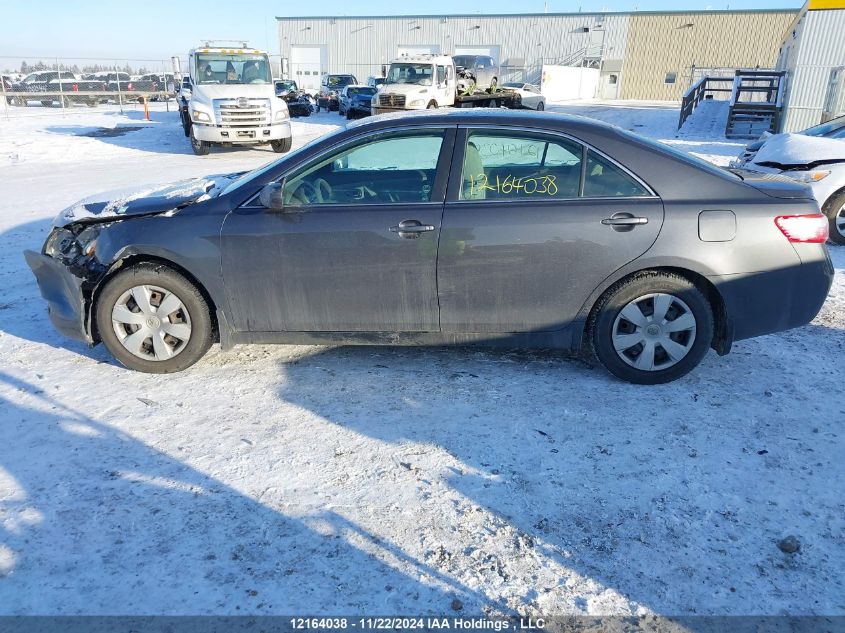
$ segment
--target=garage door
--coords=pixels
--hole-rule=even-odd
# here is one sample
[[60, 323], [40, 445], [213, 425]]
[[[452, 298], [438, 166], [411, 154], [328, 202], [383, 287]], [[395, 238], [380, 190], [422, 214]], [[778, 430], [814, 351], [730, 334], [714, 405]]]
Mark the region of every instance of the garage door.
[[290, 75], [292, 79], [296, 81], [299, 89], [320, 90], [320, 77], [326, 70], [326, 46], [313, 45], [311, 46], [291, 46]]
[[500, 45], [488, 45], [484, 46], [474, 45], [459, 45], [455, 47], [455, 55], [486, 55], [492, 57], [497, 67], [500, 63]]
[[410, 56], [424, 54], [434, 54], [436, 55], [440, 53], [440, 49], [439, 45], [399, 45], [398, 48], [397, 56], [401, 56], [406, 55]]

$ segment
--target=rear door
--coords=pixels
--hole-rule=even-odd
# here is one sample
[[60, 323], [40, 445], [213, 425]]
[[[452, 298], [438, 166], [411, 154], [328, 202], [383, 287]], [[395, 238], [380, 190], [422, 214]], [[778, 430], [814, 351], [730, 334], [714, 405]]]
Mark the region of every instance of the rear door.
[[441, 233], [438, 261], [438, 286], [442, 332], [516, 332], [561, 330], [570, 324], [591, 292], [614, 271], [644, 253], [654, 242], [664, 219], [662, 201], [630, 172], [603, 155], [566, 136], [520, 130], [477, 127], [459, 130]]

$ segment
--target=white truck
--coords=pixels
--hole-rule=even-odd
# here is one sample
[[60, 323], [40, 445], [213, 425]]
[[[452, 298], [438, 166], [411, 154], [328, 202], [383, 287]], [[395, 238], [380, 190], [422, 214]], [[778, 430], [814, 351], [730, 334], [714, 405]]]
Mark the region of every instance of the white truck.
[[373, 114], [409, 110], [431, 109], [441, 107], [499, 107], [518, 108], [521, 104], [519, 95], [512, 91], [498, 89], [495, 76], [487, 86], [476, 83], [475, 78], [459, 69], [451, 55], [420, 54], [403, 56], [391, 62], [385, 78], [371, 102]]
[[[237, 42], [237, 46], [226, 46], [220, 41], [209, 41], [189, 52], [187, 74], [183, 77], [179, 94], [180, 113], [185, 136], [190, 137], [192, 150], [198, 155], [207, 155], [212, 144], [224, 146], [270, 144], [274, 152], [282, 153], [291, 150], [292, 140], [289, 112], [284, 100], [276, 98], [268, 53], [250, 48], [246, 42]], [[181, 74], [178, 59], [174, 58], [174, 72]]]

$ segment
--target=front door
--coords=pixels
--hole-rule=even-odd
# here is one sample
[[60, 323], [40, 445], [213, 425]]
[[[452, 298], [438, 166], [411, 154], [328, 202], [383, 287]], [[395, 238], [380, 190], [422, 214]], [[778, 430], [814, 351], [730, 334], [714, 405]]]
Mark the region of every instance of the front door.
[[456, 161], [444, 214], [438, 258], [438, 277], [442, 332], [520, 332], [564, 330], [574, 320], [590, 293], [618, 268], [643, 254], [655, 240], [663, 220], [663, 204], [647, 187], [619, 165], [574, 140], [558, 135], [481, 128], [459, 132]]
[[285, 178], [283, 186], [285, 209], [278, 212], [256, 207], [254, 201], [228, 215], [222, 229], [223, 276], [235, 330], [258, 332], [299, 331], [439, 331], [439, 321], [436, 282], [436, 259], [448, 167], [454, 140], [454, 129], [420, 129], [371, 135], [314, 159]]

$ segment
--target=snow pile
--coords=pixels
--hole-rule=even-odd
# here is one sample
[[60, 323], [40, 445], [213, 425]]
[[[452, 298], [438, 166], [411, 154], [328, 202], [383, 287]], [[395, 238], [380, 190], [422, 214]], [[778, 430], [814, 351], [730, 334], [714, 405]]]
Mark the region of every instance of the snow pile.
[[819, 162], [845, 161], [845, 139], [839, 139], [810, 136], [792, 133], [771, 135], [758, 151], [753, 160], [756, 164], [803, 165]]

